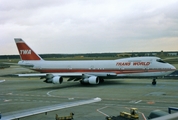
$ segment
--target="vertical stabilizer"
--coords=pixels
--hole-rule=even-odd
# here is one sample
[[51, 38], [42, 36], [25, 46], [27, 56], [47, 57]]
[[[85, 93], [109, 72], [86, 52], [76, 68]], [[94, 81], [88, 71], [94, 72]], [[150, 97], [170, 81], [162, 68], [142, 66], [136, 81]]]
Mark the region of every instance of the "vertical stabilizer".
[[21, 38], [14, 38], [15, 41], [20, 55], [22, 61], [23, 60], [43, 60], [40, 56], [33, 51]]

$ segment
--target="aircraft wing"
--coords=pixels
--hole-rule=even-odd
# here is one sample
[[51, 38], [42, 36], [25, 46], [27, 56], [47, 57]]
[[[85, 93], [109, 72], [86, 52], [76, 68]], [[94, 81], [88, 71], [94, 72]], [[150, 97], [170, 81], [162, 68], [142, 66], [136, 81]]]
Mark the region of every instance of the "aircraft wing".
[[33, 74], [14, 74], [20, 77], [44, 77], [49, 74], [52, 74], [54, 76], [62, 76], [66, 77], [71, 76], [82, 76], [82, 73], [33, 73], [35, 74], [31, 73]]
[[19, 119], [25, 117], [34, 115], [42, 113], [46, 113], [48, 112], [57, 110], [67, 108], [81, 105], [88, 104], [101, 101], [101, 98], [93, 98], [95, 99], [83, 100], [71, 102], [68, 102], [54, 105], [43, 107], [31, 109], [23, 111], [16, 111], [16, 115], [15, 113], [13, 114], [11, 114], [7, 116], [3, 116], [3, 113], [2, 116], [1, 120], [8, 120]]
[[116, 76], [117, 74], [116, 73], [108, 72], [104, 72], [100, 73], [96, 72], [92, 72], [86, 73], [88, 72], [84, 73], [36, 73], [32, 74], [34, 73], [30, 74], [14, 74], [20, 77], [44, 77], [50, 74], [54, 76], [70, 77], [81, 77], [85, 75], [88, 76], [92, 76], [93, 75], [102, 77], [101, 76], [103, 77], [108, 76]]
[[178, 113], [175, 113], [171, 114], [160, 117], [152, 119], [150, 120], [177, 120], [178, 118]]

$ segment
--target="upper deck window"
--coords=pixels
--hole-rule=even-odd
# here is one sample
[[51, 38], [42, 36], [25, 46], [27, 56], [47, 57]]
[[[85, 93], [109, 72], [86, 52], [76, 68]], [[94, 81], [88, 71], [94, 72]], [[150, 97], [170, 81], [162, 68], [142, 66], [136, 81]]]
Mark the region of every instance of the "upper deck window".
[[160, 59], [155, 60], [158, 62], [165, 63], [166, 63], [166, 62]]

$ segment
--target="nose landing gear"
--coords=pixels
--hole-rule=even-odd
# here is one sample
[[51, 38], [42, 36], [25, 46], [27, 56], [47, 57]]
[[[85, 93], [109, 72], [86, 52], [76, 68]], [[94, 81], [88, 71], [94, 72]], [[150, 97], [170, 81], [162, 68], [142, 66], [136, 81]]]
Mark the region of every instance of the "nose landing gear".
[[152, 82], [152, 85], [156, 85], [157, 81], [156, 83], [156, 78], [154, 78]]

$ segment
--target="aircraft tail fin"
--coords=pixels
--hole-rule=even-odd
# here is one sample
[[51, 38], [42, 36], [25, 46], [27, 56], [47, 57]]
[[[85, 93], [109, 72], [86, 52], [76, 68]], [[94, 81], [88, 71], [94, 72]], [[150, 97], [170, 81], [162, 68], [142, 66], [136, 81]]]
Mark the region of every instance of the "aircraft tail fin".
[[22, 61], [23, 60], [43, 60], [40, 56], [33, 51], [21, 38], [14, 38], [15, 41], [20, 55]]

